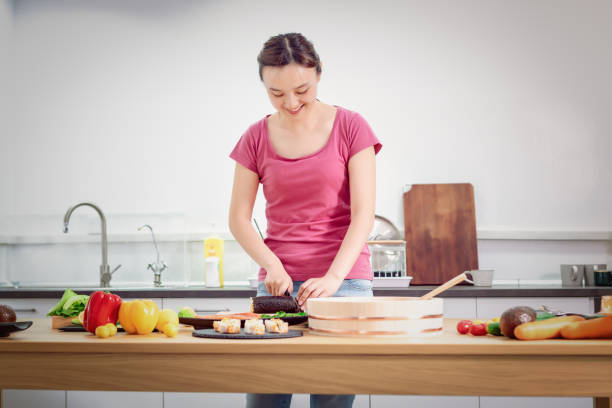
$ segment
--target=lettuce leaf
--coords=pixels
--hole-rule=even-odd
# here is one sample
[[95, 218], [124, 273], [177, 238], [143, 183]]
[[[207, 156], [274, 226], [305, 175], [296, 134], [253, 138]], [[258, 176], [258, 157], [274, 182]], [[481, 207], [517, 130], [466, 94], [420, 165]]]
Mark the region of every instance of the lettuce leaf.
[[60, 314], [65, 317], [69, 317], [78, 316], [79, 313], [84, 310], [87, 303], [89, 299], [89, 295], [76, 295], [71, 297], [66, 301], [61, 310]]
[[66, 289], [62, 296], [61, 300], [51, 309], [49, 311], [46, 316], [62, 316], [61, 311], [64, 305], [68, 299], [72, 297], [77, 295], [74, 291], [70, 289]]

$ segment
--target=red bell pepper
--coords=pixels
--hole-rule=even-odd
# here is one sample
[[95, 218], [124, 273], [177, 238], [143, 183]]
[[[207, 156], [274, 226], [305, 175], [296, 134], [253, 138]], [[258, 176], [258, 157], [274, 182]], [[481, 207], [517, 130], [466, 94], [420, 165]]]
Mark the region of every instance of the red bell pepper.
[[83, 326], [88, 332], [95, 333], [96, 327], [110, 323], [117, 324], [119, 309], [122, 301], [119, 296], [101, 291], [96, 291], [91, 294], [84, 310]]

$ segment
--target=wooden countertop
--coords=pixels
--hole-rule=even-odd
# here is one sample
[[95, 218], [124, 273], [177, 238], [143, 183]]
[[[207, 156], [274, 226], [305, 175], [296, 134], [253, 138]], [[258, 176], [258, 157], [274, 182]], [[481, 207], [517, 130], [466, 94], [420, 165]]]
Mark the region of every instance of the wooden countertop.
[[156, 332], [149, 335], [130, 335], [120, 332], [112, 338], [102, 339], [85, 332], [63, 332], [51, 329], [51, 318], [33, 320], [33, 324], [28, 330], [12, 333], [8, 339], [0, 339], [0, 352], [67, 352], [72, 354], [102, 352], [140, 354], [160, 353], [169, 354], [188, 354], [192, 353], [219, 354], [231, 353], [239, 354], [344, 354], [348, 352], [356, 354], [385, 355], [396, 355], [400, 354], [413, 355], [427, 354], [478, 355], [566, 355], [587, 356], [602, 355], [612, 356], [612, 340], [568, 340], [558, 339], [539, 341], [520, 341], [504, 337], [461, 335], [456, 332], [455, 327], [459, 319], [445, 319], [445, 328], [443, 334], [422, 338], [412, 338], [403, 336], [383, 337], [347, 337], [312, 335], [304, 325], [291, 326], [292, 330], [300, 330], [304, 333], [302, 337], [266, 340], [224, 340], [192, 337], [192, 326], [181, 325], [179, 334], [173, 339]]
[[118, 333], [114, 338], [100, 339], [87, 333], [66, 333], [52, 330], [50, 319], [35, 319], [32, 327], [0, 340], [0, 388], [193, 392], [325, 393], [448, 395], [591, 396], [597, 407], [612, 408], [612, 340], [552, 340], [527, 342], [500, 337], [460, 335], [454, 330], [458, 319], [445, 319], [445, 331], [439, 336], [424, 338], [390, 337], [364, 338], [326, 337], [305, 332], [303, 337], [271, 340], [219, 340], [193, 337], [191, 327], [182, 326], [177, 337], [169, 338], [159, 333], [143, 336]]

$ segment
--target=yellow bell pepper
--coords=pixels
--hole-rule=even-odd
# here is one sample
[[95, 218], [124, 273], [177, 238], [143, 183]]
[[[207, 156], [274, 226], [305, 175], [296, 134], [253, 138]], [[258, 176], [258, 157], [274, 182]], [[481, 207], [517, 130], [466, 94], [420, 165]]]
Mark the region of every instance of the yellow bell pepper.
[[119, 312], [119, 322], [126, 332], [130, 334], [150, 334], [154, 329], [157, 323], [159, 315], [159, 310], [154, 301], [150, 300], [132, 300], [134, 301], [122, 302]]

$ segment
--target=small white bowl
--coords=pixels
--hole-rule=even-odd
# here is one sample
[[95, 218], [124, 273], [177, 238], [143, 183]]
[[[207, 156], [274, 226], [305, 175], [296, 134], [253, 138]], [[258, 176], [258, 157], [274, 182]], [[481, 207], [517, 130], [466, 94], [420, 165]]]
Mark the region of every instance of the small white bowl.
[[258, 277], [254, 276], [256, 277], [248, 277], [249, 285], [251, 288], [257, 288], [258, 286]]

